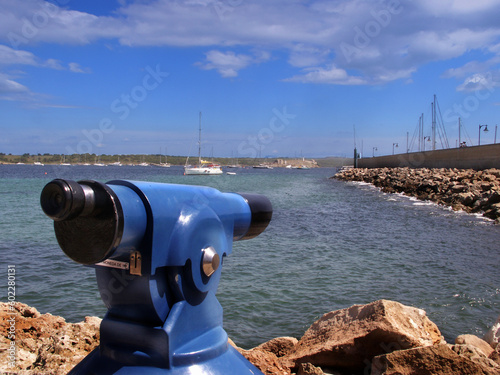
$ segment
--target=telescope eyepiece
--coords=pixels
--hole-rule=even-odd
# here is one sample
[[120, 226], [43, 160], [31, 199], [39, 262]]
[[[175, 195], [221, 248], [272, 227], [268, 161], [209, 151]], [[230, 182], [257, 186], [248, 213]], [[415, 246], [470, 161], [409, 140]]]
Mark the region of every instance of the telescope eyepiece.
[[257, 236], [263, 232], [267, 227], [271, 220], [273, 211], [271, 202], [266, 196], [258, 194], [246, 193], [236, 193], [244, 198], [248, 205], [250, 209], [251, 213], [251, 221], [250, 226], [247, 232], [240, 240], [245, 240], [253, 238]]
[[47, 216], [54, 220], [54, 228], [59, 245], [68, 257], [81, 264], [93, 264], [103, 261], [113, 253], [122, 239], [124, 223], [122, 206], [114, 192], [104, 184], [94, 181], [82, 181], [76, 182], [71, 180], [55, 179], [48, 183], [41, 192], [40, 201], [42, 209]]
[[42, 209], [46, 215], [55, 221], [69, 220], [80, 215], [84, 209], [85, 205], [85, 194], [82, 186], [74, 181], [69, 180], [55, 179], [46, 185], [42, 191], [40, 199]]

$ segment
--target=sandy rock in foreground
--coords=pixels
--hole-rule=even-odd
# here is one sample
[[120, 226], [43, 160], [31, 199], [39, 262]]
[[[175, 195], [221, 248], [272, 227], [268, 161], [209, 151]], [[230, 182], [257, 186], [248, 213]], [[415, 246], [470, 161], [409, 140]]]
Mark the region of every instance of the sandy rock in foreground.
[[[479, 374], [485, 375], [500, 374], [500, 345], [493, 351], [486, 342], [472, 335], [458, 336], [456, 345], [444, 345], [439, 329], [427, 317], [424, 311], [392, 301], [381, 300], [365, 305], [358, 305], [328, 313], [313, 324], [299, 341], [291, 336], [273, 339], [250, 350], [239, 349], [230, 339], [231, 344], [266, 375], [290, 375], [294, 373], [306, 375], [332, 374], [336, 375], [371, 374], [383, 375], [408, 374], [422, 375]], [[0, 373], [31, 375], [65, 374], [79, 362], [98, 345], [100, 319], [88, 316], [83, 323], [66, 323], [63, 318], [46, 314], [41, 314], [34, 308], [21, 303], [12, 304], [0, 303], [0, 327], [3, 333], [0, 337]], [[7, 367], [8, 348], [12, 344], [7, 333], [10, 326], [9, 320], [14, 313], [15, 317], [17, 355], [15, 368]]]
[[[76, 323], [66, 323], [64, 318], [47, 314], [41, 314], [34, 308], [22, 303], [17, 302], [12, 305], [5, 303], [0, 303], [0, 332], [6, 332], [10, 324], [9, 320], [14, 318], [15, 328], [16, 366], [13, 368], [9, 366], [7, 350], [0, 351], [0, 373], [34, 374], [51, 374], [55, 375], [66, 374], [90, 352], [99, 344], [99, 328], [101, 319], [94, 317], [86, 317], [84, 322]], [[1, 348], [9, 347], [11, 342], [7, 337], [1, 336]]]
[[361, 370], [370, 364], [372, 357], [397, 350], [438, 344], [444, 341], [442, 336], [437, 326], [427, 318], [426, 314], [423, 310], [403, 305], [397, 302], [385, 300], [380, 300], [366, 305], [355, 305], [349, 308], [335, 311], [326, 314], [312, 325], [287, 357], [296, 367], [301, 363], [311, 363], [316, 366], [357, 371]]
[[498, 375], [500, 372], [496, 369], [486, 367], [454, 352], [448, 345], [437, 345], [403, 350], [375, 357], [372, 362], [371, 375], [426, 375], [466, 374], [475, 375]]

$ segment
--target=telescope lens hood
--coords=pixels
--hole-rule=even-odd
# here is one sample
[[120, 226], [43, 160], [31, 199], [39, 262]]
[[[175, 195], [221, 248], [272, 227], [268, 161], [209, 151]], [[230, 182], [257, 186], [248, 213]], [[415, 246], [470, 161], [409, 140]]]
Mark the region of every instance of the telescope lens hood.
[[251, 212], [251, 223], [249, 228], [247, 232], [241, 239], [242, 240], [250, 239], [255, 237], [262, 233], [267, 227], [271, 220], [272, 216], [272, 205], [270, 201], [266, 196], [258, 194], [246, 193], [237, 193], [245, 199], [250, 208]]
[[68, 220], [78, 216], [83, 211], [85, 203], [85, 195], [83, 189], [77, 182], [70, 180], [55, 179], [47, 184], [42, 191], [40, 201], [42, 209], [46, 215], [55, 221]]
[[116, 194], [104, 184], [94, 181], [81, 181], [77, 182], [69, 180], [55, 179], [47, 184], [42, 191], [40, 199], [42, 208], [46, 215], [53, 219], [56, 237], [61, 248], [67, 256], [78, 263], [90, 265], [103, 261], [111, 255], [120, 243], [123, 233], [124, 222], [122, 207]]

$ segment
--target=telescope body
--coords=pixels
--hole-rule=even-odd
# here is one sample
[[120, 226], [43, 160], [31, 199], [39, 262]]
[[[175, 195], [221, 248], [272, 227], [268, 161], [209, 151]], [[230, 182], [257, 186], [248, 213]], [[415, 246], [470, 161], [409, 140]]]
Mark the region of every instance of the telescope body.
[[233, 241], [254, 238], [266, 228], [272, 216], [272, 205], [265, 196], [254, 194], [223, 193], [209, 187], [117, 180], [104, 184], [96, 181], [75, 181], [57, 179], [47, 184], [41, 194], [42, 209], [53, 220], [56, 237], [60, 246], [66, 255], [78, 263], [94, 267], [100, 295], [108, 310], [100, 329], [101, 340], [99, 346], [72, 370], [71, 374], [137, 374], [141, 373], [176, 374], [262, 374], [228, 344], [228, 337], [222, 326], [222, 308], [214, 295], [220, 280], [223, 258], [231, 254]]

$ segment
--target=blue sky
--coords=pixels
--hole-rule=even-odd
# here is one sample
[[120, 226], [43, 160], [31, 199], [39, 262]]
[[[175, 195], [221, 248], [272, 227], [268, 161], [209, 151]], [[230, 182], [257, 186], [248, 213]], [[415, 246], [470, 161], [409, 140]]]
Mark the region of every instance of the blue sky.
[[[500, 0], [419, 0], [318, 0], [256, 1], [244, 0], [80, 0], [1, 0], [0, 12], [0, 152], [18, 154], [27, 153], [94, 153], [98, 154], [163, 153], [178, 155], [196, 155], [199, 111], [202, 115], [203, 155], [251, 157], [299, 156], [316, 157], [352, 155], [355, 131], [357, 148], [366, 156], [406, 152], [407, 138], [416, 152], [418, 143], [414, 138], [420, 115], [424, 113], [424, 136], [431, 136], [431, 101], [436, 93], [449, 145], [455, 147], [458, 140], [458, 119], [460, 115], [465, 131], [462, 140], [477, 145], [479, 124], [487, 124], [490, 132], [481, 134], [481, 144], [494, 143], [495, 126], [500, 118]], [[437, 148], [442, 148], [442, 139], [436, 139]]]

